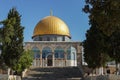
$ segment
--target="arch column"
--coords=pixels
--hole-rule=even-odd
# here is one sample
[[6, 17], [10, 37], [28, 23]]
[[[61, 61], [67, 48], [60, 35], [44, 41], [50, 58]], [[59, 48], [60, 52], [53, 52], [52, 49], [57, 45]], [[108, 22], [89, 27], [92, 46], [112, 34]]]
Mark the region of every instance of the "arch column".
[[52, 65], [54, 68], [55, 64], [54, 66], [55, 58], [53, 50], [52, 53]]
[[65, 66], [67, 66], [67, 52], [64, 53], [64, 54]]
[[44, 66], [42, 64], [42, 52], [40, 52], [40, 67]]
[[39, 48], [35, 46], [36, 47], [31, 48], [32, 52], [33, 50], [34, 55], [33, 55], [34, 57], [33, 61], [33, 65], [31, 66], [35, 67], [39, 67], [40, 65], [40, 56], [39, 58], [40, 54], [40, 49]]

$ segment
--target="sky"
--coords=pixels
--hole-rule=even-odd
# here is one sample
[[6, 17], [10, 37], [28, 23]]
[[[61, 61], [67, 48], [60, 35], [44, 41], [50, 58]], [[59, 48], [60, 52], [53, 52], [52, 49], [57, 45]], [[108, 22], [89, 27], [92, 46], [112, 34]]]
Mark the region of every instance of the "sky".
[[7, 18], [7, 15], [10, 9], [14, 7], [15, 7], [21, 16], [21, 25], [25, 27], [24, 32], [24, 40], [25, 42], [29, 41], [33, 41], [32, 40], [31, 36], [32, 37], [34, 29], [37, 23], [43, 18], [50, 15], [50, 10], [54, 11], [53, 12], [53, 15], [58, 17], [64, 21], [67, 24], [70, 31], [71, 36], [73, 41], [84, 41], [85, 39], [85, 34], [86, 32], [89, 28], [89, 22], [88, 15], [83, 12], [82, 9], [83, 8], [85, 4], [85, 0], [0, 0], [0, 21], [1, 21]]

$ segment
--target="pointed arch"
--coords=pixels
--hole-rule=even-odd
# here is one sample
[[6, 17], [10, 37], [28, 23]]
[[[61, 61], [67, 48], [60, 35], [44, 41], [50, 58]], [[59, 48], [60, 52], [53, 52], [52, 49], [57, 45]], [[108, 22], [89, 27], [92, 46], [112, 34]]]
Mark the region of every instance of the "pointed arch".
[[64, 58], [64, 49], [60, 47], [56, 47], [54, 51], [55, 55], [55, 58]]
[[72, 46], [68, 48], [67, 51], [67, 60], [76, 60], [76, 48], [75, 48]]
[[44, 47], [42, 51], [42, 58], [46, 58], [48, 55], [52, 54], [52, 49], [49, 47]]
[[34, 59], [40, 58], [40, 52], [39, 48], [35, 47], [33, 47], [32, 50], [34, 54]]

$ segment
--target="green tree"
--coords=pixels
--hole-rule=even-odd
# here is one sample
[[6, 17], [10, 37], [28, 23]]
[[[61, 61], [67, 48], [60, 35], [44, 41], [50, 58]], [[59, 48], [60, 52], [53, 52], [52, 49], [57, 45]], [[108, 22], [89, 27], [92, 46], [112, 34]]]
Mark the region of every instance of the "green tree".
[[31, 66], [33, 61], [33, 55], [32, 51], [28, 50], [29, 51], [24, 51], [17, 64], [16, 65], [15, 67], [14, 65], [14, 70], [16, 70], [17, 74], [20, 74], [21, 76], [22, 72], [23, 71]]
[[1, 34], [1, 27], [0, 30], [0, 57], [1, 55], [1, 46], [2, 42], [1, 37], [2, 39]]
[[[97, 24], [98, 29], [102, 31], [104, 35], [105, 34], [107, 37], [108, 39], [109, 40], [104, 43], [108, 43], [107, 46], [107, 52], [110, 56], [112, 58], [117, 62], [115, 63], [120, 63], [119, 56], [120, 58], [120, 52], [119, 54], [120, 48], [119, 49], [120, 43], [119, 44], [120, 37], [119, 39], [120, 31], [120, 13], [119, 15], [120, 11], [120, 0], [85, 0], [86, 2], [85, 6], [83, 10], [85, 11], [83, 12], [89, 13], [89, 19], [95, 21]], [[91, 23], [90, 21], [90, 25], [92, 25]], [[117, 47], [116, 45], [117, 43]]]
[[112, 59], [115, 60], [116, 64], [116, 74], [118, 70], [119, 65], [118, 67], [118, 63], [120, 63], [120, 30], [119, 29], [111, 35], [110, 38], [109, 42], [111, 43], [109, 49], [109, 54]]
[[2, 54], [2, 31], [3, 29], [0, 25], [0, 69], [5, 70], [7, 70], [8, 67], [5, 65], [4, 60]]
[[[2, 41], [2, 28], [0, 26], [0, 44]], [[1, 43], [0, 45], [1, 46]], [[0, 48], [1, 50], [1, 47]]]
[[24, 50], [23, 49], [23, 32], [24, 28], [25, 27], [21, 26], [21, 17], [18, 12], [15, 8], [12, 8], [9, 12], [7, 17], [8, 18], [3, 21], [1, 21], [2, 26], [3, 24], [2, 31], [2, 56], [4, 60], [5, 63], [9, 68], [14, 69], [14, 67], [18, 62]]
[[86, 40], [83, 42], [84, 52], [85, 61], [87, 62], [88, 66], [89, 67], [94, 69], [97, 68], [105, 66], [105, 63], [109, 60], [109, 56], [107, 54], [106, 47], [106, 43], [105, 42], [107, 39], [105, 35], [96, 27], [97, 24], [96, 23], [92, 21], [91, 24], [91, 28], [87, 31], [86, 36]]
[[86, 4], [84, 10], [83, 8], [84, 12], [91, 14], [89, 16], [90, 20], [93, 20], [97, 22], [98, 26], [97, 26], [104, 34], [108, 36], [112, 35], [112, 33], [116, 32], [116, 31], [120, 26], [120, 13], [119, 15], [120, 11], [120, 0], [85, 0], [86, 2]]

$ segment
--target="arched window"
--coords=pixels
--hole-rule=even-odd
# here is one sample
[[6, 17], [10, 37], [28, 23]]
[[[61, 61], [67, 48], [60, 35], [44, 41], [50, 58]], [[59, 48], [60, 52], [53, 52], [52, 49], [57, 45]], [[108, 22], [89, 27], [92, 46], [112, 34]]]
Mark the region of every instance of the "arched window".
[[49, 54], [52, 54], [52, 52], [51, 48], [47, 47], [45, 47], [44, 49], [43, 47], [42, 54], [42, 58], [46, 58]]
[[37, 47], [33, 47], [32, 50], [34, 54], [34, 58], [37, 59], [35, 58], [40, 58], [40, 51]]
[[64, 58], [64, 50], [60, 47], [58, 47], [54, 50], [55, 54], [55, 58]]
[[70, 60], [75, 60], [76, 58], [76, 49], [73, 47], [69, 47], [67, 50], [67, 59]]

